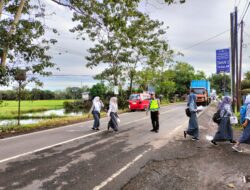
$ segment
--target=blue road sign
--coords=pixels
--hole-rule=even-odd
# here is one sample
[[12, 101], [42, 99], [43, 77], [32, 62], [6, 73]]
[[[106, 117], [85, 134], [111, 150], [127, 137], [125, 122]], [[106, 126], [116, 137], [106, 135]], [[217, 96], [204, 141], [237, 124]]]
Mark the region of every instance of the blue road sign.
[[230, 71], [230, 52], [229, 48], [225, 49], [216, 50], [216, 72], [217, 74], [223, 72], [229, 73]]

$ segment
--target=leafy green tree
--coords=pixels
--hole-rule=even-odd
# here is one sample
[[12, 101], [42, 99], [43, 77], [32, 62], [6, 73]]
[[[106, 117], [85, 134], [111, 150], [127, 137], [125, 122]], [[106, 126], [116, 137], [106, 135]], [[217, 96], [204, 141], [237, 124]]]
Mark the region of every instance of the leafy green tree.
[[176, 63], [178, 64], [174, 65], [173, 70], [175, 72], [175, 76], [174, 81], [176, 85], [176, 90], [179, 95], [181, 95], [185, 94], [189, 91], [190, 85], [190, 81], [193, 80], [195, 75], [195, 71], [193, 67], [189, 64], [184, 62], [178, 62]]
[[146, 69], [137, 72], [135, 80], [135, 83], [139, 85], [139, 87], [143, 89], [143, 90], [147, 90], [149, 84], [154, 85], [155, 83], [155, 72], [154, 70], [150, 68], [146, 68]]
[[66, 90], [65, 89], [67, 99], [81, 99], [82, 95], [82, 91], [81, 88], [77, 87], [67, 87]]
[[194, 76], [194, 80], [206, 80], [207, 78], [205, 72], [203, 71], [198, 70], [195, 74]]
[[156, 85], [156, 90], [157, 94], [161, 94], [164, 95], [165, 98], [168, 99], [173, 96], [176, 91], [176, 82], [175, 84], [174, 80], [176, 76], [173, 70], [165, 70], [157, 80]]
[[[51, 62], [51, 56], [47, 55], [47, 51], [52, 44], [56, 43], [56, 39], [47, 39], [44, 37], [45, 31], [45, 26], [41, 20], [44, 15], [44, 9], [43, 5], [39, 6], [35, 5], [31, 5], [30, 0], [25, 0], [23, 9], [22, 8], [21, 17], [16, 24], [15, 19], [13, 19], [13, 15], [17, 14], [20, 5], [18, 0], [10, 0], [3, 3], [2, 11], [12, 16], [9, 17], [1, 17], [0, 24], [0, 49], [3, 49], [5, 53], [7, 58], [7, 62], [6, 66], [1, 64], [0, 73], [1, 71], [0, 79], [0, 83], [5, 86], [8, 81], [8, 79], [13, 78], [14, 73], [13, 69], [22, 68], [30, 74], [28, 78], [27, 82], [34, 82], [39, 85], [42, 85], [36, 76], [37, 75], [47, 76], [51, 74], [50, 72], [46, 71], [46, 68], [50, 68], [54, 66], [54, 63]], [[11, 32], [10, 29], [10, 25], [11, 27]]]
[[159, 22], [158, 20], [154, 20], [150, 19], [148, 15], [141, 14], [141, 16], [133, 20], [129, 26], [126, 33], [127, 37], [128, 50], [130, 53], [130, 58], [127, 63], [124, 64], [124, 68], [127, 72], [129, 80], [129, 91], [131, 92], [137, 69], [138, 65], [142, 65], [150, 67], [156, 68], [160, 66], [164, 67], [166, 62], [169, 62], [173, 51], [169, 51], [167, 42], [159, 39], [165, 34], [165, 30], [161, 28], [164, 22]]
[[225, 90], [226, 93], [227, 92], [231, 91], [231, 82], [230, 77], [229, 75], [219, 74], [213, 74], [209, 77], [208, 81], [209, 80], [211, 84], [211, 89], [215, 89], [217, 94], [223, 94]]
[[[124, 35], [129, 24], [133, 19], [134, 17], [142, 15], [136, 9], [138, 1], [129, 1], [119, 0], [115, 1], [111, 0], [97, 1], [91, 1], [87, 4], [85, 1], [71, 4], [82, 12], [74, 11], [73, 21], [80, 23], [75, 27], [71, 31], [79, 34], [79, 36], [84, 37], [84, 32], [88, 33], [88, 37], [95, 43], [94, 47], [89, 49], [89, 54], [86, 58], [88, 62], [86, 67], [93, 68], [101, 64], [106, 64], [108, 67], [98, 76], [110, 82], [114, 85], [118, 85], [118, 81], [119, 81], [122, 75], [122, 70], [123, 66], [122, 63], [127, 62], [130, 54], [127, 51], [127, 44], [126, 35]], [[93, 13], [87, 15], [84, 13], [91, 11]]]
[[245, 76], [244, 75], [244, 80], [241, 81], [241, 86], [242, 94], [246, 95], [250, 93], [250, 71], [249, 71], [244, 74]]
[[[94, 47], [89, 49], [89, 54], [86, 58], [88, 62], [87, 67], [93, 68], [101, 64], [107, 65], [107, 68], [101, 73], [94, 78], [104, 81], [105, 80], [115, 85], [124, 80], [124, 74], [128, 75], [130, 82], [130, 91], [131, 91], [138, 63], [143, 56], [147, 56], [151, 65], [164, 65], [166, 62], [166, 58], [168, 59], [173, 52], [169, 50], [167, 42], [163, 40], [159, 40], [159, 36], [165, 34], [165, 31], [159, 27], [163, 24], [158, 21], [151, 20], [148, 15], [141, 13], [138, 9], [139, 0], [130, 1], [120, 0], [115, 1], [111, 0], [105, 0], [101, 1], [97, 0], [89, 1], [81, 1], [51, 0], [57, 3], [68, 7], [74, 11], [73, 20], [80, 23], [70, 31], [78, 33], [80, 38], [85, 39], [86, 33], [90, 39], [95, 43]], [[176, 2], [172, 0], [166, 0], [166, 2], [170, 4]]]
[[90, 94], [93, 99], [95, 96], [98, 96], [103, 100], [106, 98], [107, 88], [103, 83], [98, 83], [94, 85], [93, 85], [91, 89], [90, 90]]

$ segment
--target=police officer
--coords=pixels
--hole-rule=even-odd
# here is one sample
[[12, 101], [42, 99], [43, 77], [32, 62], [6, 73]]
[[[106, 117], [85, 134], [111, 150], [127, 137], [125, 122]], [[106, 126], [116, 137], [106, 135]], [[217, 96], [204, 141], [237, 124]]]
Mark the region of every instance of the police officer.
[[146, 114], [147, 116], [149, 110], [151, 113], [151, 118], [153, 129], [152, 128], [151, 132], [155, 132], [158, 133], [159, 127], [159, 113], [160, 105], [160, 101], [157, 99], [156, 98], [154, 92], [153, 94], [152, 92], [151, 97], [148, 109], [147, 110]]

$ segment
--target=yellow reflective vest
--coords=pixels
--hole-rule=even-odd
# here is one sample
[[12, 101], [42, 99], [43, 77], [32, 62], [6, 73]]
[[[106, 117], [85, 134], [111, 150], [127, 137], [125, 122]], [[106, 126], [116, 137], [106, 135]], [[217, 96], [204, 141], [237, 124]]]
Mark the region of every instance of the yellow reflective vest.
[[159, 103], [157, 99], [153, 99], [150, 101], [149, 110], [152, 111], [158, 111], [160, 107], [159, 108]]

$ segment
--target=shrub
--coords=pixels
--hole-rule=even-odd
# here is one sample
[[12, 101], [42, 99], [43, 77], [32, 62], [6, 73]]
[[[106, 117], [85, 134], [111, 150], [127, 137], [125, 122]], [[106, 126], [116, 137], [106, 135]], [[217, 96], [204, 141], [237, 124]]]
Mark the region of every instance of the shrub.
[[63, 103], [65, 111], [68, 112], [88, 112], [90, 109], [92, 104], [91, 101], [86, 101], [78, 100], [76, 101], [70, 102], [66, 101]]

